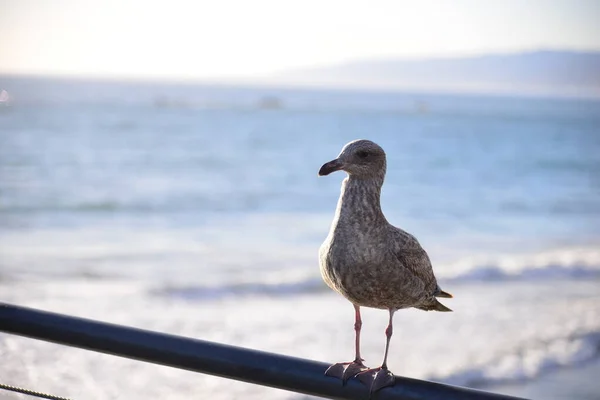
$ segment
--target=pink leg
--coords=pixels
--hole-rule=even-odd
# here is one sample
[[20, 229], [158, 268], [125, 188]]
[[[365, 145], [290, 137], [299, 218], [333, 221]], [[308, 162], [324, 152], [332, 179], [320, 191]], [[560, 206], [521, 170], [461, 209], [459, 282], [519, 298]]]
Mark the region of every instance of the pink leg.
[[386, 344], [384, 358], [382, 365], [382, 368], [387, 369], [387, 361], [390, 342], [393, 332], [393, 317], [395, 310], [389, 310], [389, 322], [385, 332], [386, 336]]
[[360, 335], [362, 324], [361, 316], [360, 311], [360, 307], [354, 304], [355, 312], [355, 322], [354, 326], [355, 332], [355, 354], [356, 356], [354, 362], [358, 363], [362, 363], [364, 361], [361, 357], [360, 352]]
[[355, 332], [355, 358], [353, 362], [337, 363], [329, 367], [325, 373], [325, 375], [338, 378], [345, 384], [347, 380], [355, 376], [362, 371], [366, 370], [367, 368], [363, 363], [360, 353], [360, 334], [362, 323], [360, 312], [360, 307], [354, 304], [355, 314], [355, 322], [354, 326]]
[[393, 332], [393, 317], [395, 310], [391, 309], [389, 311], [389, 322], [385, 332], [386, 336], [386, 344], [384, 358], [381, 367], [372, 369], [368, 369], [359, 373], [357, 377], [360, 381], [369, 387], [371, 393], [375, 392], [385, 387], [394, 385], [395, 379], [394, 374], [387, 369], [387, 360], [390, 342]]

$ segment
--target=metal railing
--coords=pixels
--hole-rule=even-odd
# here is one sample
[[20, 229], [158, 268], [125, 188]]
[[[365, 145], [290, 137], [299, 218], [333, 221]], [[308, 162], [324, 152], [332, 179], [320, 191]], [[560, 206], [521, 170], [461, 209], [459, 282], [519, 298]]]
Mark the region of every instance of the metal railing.
[[[69, 346], [222, 377], [305, 394], [333, 399], [369, 399], [369, 390], [356, 380], [350, 380], [344, 387], [339, 380], [323, 375], [329, 365], [320, 362], [275, 354], [129, 327], [0, 303], [0, 331]], [[482, 391], [397, 376], [395, 385], [373, 394], [372, 399], [419, 400], [508, 400], [517, 398]]]

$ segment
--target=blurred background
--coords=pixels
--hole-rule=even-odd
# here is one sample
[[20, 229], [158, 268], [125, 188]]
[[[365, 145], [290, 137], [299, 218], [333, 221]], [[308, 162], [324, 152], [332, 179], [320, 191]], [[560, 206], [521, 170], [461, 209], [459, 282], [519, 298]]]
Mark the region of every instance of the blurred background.
[[[407, 310], [397, 314], [389, 364], [394, 373], [541, 399], [600, 399], [600, 219], [600, 3], [593, 0], [473, 1], [181, 1], [0, 0], [0, 301], [209, 340], [331, 362], [349, 360], [353, 355], [353, 308], [321, 282], [316, 253], [331, 224], [343, 173], [317, 178], [318, 167], [335, 157], [346, 142], [360, 138], [372, 139], [387, 150], [389, 170], [382, 197], [384, 212], [392, 223], [415, 234], [430, 254], [438, 280], [456, 298], [445, 303], [456, 311], [446, 314]], [[216, 398], [301, 399], [295, 394], [0, 334], [0, 381], [79, 399]], [[363, 355], [373, 367], [382, 361], [387, 313], [377, 310], [363, 311]], [[0, 393], [2, 399], [18, 399], [19, 395]]]

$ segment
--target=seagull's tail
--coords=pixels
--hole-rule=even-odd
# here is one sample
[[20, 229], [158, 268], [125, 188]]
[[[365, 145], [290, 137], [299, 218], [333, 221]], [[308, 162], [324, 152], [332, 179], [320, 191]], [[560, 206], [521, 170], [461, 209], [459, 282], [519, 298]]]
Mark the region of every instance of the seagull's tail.
[[453, 298], [453, 295], [440, 289], [439, 290], [435, 295], [435, 297], [444, 298]]
[[432, 299], [434, 300], [430, 303], [416, 307], [417, 308], [426, 311], [452, 312], [453, 311], [441, 303], [436, 299]]

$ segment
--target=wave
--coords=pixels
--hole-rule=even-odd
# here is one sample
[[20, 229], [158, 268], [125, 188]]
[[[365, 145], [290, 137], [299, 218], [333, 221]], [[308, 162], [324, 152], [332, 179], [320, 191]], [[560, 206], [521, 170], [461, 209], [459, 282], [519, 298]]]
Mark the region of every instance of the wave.
[[549, 340], [538, 340], [534, 342], [524, 344], [510, 353], [504, 354], [483, 364], [478, 365], [444, 376], [430, 376], [429, 379], [455, 385], [481, 388], [493, 384], [528, 381], [560, 368], [578, 366], [600, 357], [600, 332], [592, 332], [578, 333], [565, 337], [559, 337]]
[[449, 277], [444, 277], [440, 278], [441, 282], [468, 282], [518, 281], [539, 280], [568, 279], [591, 279], [600, 278], [600, 266], [580, 265], [566, 265], [553, 264], [544, 266], [526, 267], [518, 271], [508, 270], [500, 266], [483, 266]]
[[517, 281], [567, 279], [594, 279], [600, 277], [600, 246], [578, 246], [574, 247], [550, 250], [529, 254], [509, 255], [490, 258], [474, 257], [460, 260], [449, 265], [433, 266], [440, 280], [448, 282], [497, 281]]
[[[329, 290], [320, 277], [316, 277], [292, 282], [274, 283], [251, 282], [216, 285], [211, 286], [203, 285], [170, 286], [151, 290], [152, 295], [164, 296], [194, 301], [202, 301], [236, 297], [247, 297], [256, 296], [277, 297], [294, 296], [318, 293], [325, 293]], [[446, 283], [498, 282], [507, 281], [533, 281], [563, 279], [595, 279], [600, 278], [600, 267], [551, 265], [543, 268], [524, 269], [518, 273], [504, 270], [499, 266], [483, 267], [449, 278], [440, 278], [439, 282]]]

